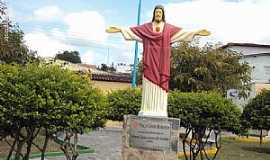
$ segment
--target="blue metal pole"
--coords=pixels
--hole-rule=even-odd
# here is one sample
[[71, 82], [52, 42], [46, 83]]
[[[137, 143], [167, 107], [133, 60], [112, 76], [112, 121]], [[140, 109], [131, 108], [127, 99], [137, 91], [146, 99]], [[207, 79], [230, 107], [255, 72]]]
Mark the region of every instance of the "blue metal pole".
[[[135, 50], [134, 63], [132, 73], [132, 87], [136, 87], [136, 82], [137, 72], [138, 56], [138, 43], [136, 40], [135, 45]], [[137, 21], [137, 25], [140, 25], [140, 21], [141, 9], [141, 0], [139, 0], [138, 13]]]

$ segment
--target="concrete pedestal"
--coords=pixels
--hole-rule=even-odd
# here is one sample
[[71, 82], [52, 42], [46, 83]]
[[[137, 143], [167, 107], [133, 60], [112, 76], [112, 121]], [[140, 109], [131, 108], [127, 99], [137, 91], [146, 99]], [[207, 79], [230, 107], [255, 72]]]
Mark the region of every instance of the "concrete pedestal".
[[178, 119], [163, 117], [150, 117], [129, 115], [125, 117], [123, 125], [123, 129], [122, 140], [123, 138], [122, 147], [122, 160], [177, 160], [177, 154], [179, 146], [179, 132], [180, 120]]

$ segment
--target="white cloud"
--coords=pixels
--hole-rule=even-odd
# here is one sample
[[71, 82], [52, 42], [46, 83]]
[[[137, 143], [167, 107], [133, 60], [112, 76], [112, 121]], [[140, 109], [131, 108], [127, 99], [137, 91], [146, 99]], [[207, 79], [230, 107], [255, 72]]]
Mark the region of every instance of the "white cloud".
[[[65, 50], [76, 50], [73, 48], [82, 47], [91, 47], [95, 46], [106, 47], [107, 34], [105, 32], [105, 21], [102, 15], [95, 11], [84, 11], [73, 13], [68, 14], [63, 12], [57, 7], [50, 6], [42, 8], [34, 12], [35, 18], [34, 20], [53, 20], [53, 17], [62, 16], [63, 27], [68, 29], [58, 28], [54, 28], [46, 31], [34, 32], [26, 34], [25, 37], [26, 44], [32, 49], [38, 51], [38, 55], [44, 57], [50, 57], [54, 56], [57, 52]], [[93, 52], [92, 50], [88, 50], [87, 52], [81, 55], [83, 62], [91, 64], [98, 64], [107, 62], [106, 55], [108, 54]], [[49, 10], [51, 10], [50, 14], [44, 14]]]
[[93, 50], [89, 50], [87, 51], [81, 55], [81, 59], [83, 63], [90, 64], [95, 64], [97, 65], [102, 63], [106, 64], [107, 62], [107, 54], [97, 52], [91, 51]]
[[166, 12], [166, 17], [168, 22], [181, 27], [194, 30], [197, 29], [205, 28], [211, 31], [212, 33], [211, 37], [208, 38], [209, 41], [220, 41], [224, 43], [231, 42], [240, 42], [263, 43], [270, 43], [269, 39], [270, 33], [270, 21], [267, 20], [268, 15], [270, 15], [270, 0], [241, 0], [237, 2], [220, 0], [195, 0], [193, 1], [187, 1], [179, 3], [170, 3], [165, 6]]
[[55, 6], [47, 6], [40, 8], [34, 11], [33, 14], [33, 18], [36, 20], [44, 21], [48, 21], [58, 19], [62, 17], [64, 13], [63, 13], [59, 7]]
[[83, 40], [90, 41], [88, 40], [102, 42], [106, 41], [107, 35], [105, 32], [105, 21], [103, 16], [97, 12], [95, 11], [81, 11], [83, 12], [72, 13], [65, 16], [64, 20], [68, 27], [68, 28], [67, 32], [68, 36]]
[[32, 32], [34, 33], [30, 33], [26, 34], [24, 38], [25, 38], [26, 44], [27, 45], [33, 50], [37, 51], [39, 56], [46, 57], [54, 57], [57, 52], [67, 50], [74, 50], [74, 47], [73, 47], [53, 38], [52, 38], [44, 33], [40, 32]]
[[94, 61], [93, 56], [94, 55], [92, 51], [88, 50], [90, 51], [88, 51], [81, 55], [81, 57], [82, 63], [91, 64], [93, 64]]

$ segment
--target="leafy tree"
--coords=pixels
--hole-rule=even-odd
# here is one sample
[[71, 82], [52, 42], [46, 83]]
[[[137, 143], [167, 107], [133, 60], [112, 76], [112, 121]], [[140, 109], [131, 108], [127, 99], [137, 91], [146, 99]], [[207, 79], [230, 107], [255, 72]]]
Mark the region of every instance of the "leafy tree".
[[65, 52], [56, 54], [55, 59], [58, 59], [66, 61], [73, 63], [81, 63], [81, 59], [78, 51], [63, 51]]
[[5, 13], [6, 15], [6, 8], [7, 10], [6, 4], [2, 1], [0, 1], [0, 20], [3, 20], [4, 18]]
[[[219, 138], [222, 130], [224, 129], [236, 132], [239, 132], [240, 122], [240, 110], [230, 101], [224, 98], [216, 93], [183, 93], [175, 91], [169, 94], [168, 105], [168, 112], [170, 117], [181, 118], [181, 126], [185, 127], [186, 131], [182, 138], [182, 142], [185, 156], [186, 159], [195, 160], [199, 157], [202, 159], [210, 159], [205, 150], [205, 146], [207, 145], [210, 134], [213, 132], [215, 136], [215, 146], [217, 150], [213, 158], [214, 160], [220, 150], [221, 146]], [[190, 146], [190, 157], [187, 156], [186, 152], [186, 146]], [[190, 140], [188, 136], [192, 136]]]
[[263, 137], [262, 136], [262, 131], [265, 130], [270, 130], [270, 90], [263, 90], [262, 92], [253, 99], [247, 105], [244, 109], [241, 119], [242, 119], [242, 124], [245, 129], [250, 129], [250, 128], [259, 130], [261, 131], [260, 136], [260, 144], [262, 144]]
[[[37, 147], [42, 153], [42, 159], [44, 159], [44, 154], [46, 150], [49, 139], [55, 139], [58, 132], [64, 133], [65, 137], [61, 148], [68, 159], [76, 159], [78, 155], [76, 144], [71, 144], [71, 138], [74, 137], [77, 139], [78, 134], [82, 134], [87, 130], [102, 126], [104, 123], [104, 119], [106, 112], [105, 103], [105, 99], [101, 92], [94, 88], [87, 76], [80, 75], [68, 70], [64, 70], [57, 66], [45, 65], [29, 64], [25, 66], [1, 64], [0, 67], [0, 135], [3, 140], [8, 136], [13, 138], [10, 149], [9, 155], [6, 159], [10, 159], [12, 154], [15, 153], [15, 159], [23, 158], [28, 159], [33, 145]], [[35, 138], [42, 130], [45, 134], [45, 140], [42, 147], [34, 143]], [[26, 152], [22, 152], [22, 148], [26, 148]]]
[[114, 72], [117, 70], [112, 66], [114, 65], [110, 66], [109, 66], [105, 64], [101, 64], [100, 70], [107, 72]]
[[137, 83], [138, 85], [142, 84], [143, 72], [143, 63], [144, 62], [140, 61], [137, 66], [137, 72], [138, 70], [137, 74], [138, 72], [137, 77]]
[[100, 70], [105, 71], [107, 72], [109, 69], [109, 67], [105, 64], [101, 64]]
[[24, 64], [30, 61], [36, 61], [36, 52], [30, 50], [24, 43], [23, 38], [24, 34], [23, 33], [18, 26], [13, 24], [5, 18], [6, 14], [6, 6], [2, 1], [0, 4], [0, 61], [2, 61], [6, 63], [11, 63], [16, 62], [14, 63]]
[[172, 51], [171, 74], [170, 89], [175, 89], [179, 90], [183, 92], [190, 92], [205, 91], [216, 90], [225, 95], [228, 89], [236, 89], [240, 90], [241, 96], [246, 96], [246, 91], [250, 89], [249, 83], [251, 79], [250, 76], [250, 66], [246, 63], [240, 63], [241, 55], [238, 53], [227, 50], [220, 49], [210, 45], [200, 48], [196, 45], [193, 45], [185, 43], [180, 43], [173, 47]]

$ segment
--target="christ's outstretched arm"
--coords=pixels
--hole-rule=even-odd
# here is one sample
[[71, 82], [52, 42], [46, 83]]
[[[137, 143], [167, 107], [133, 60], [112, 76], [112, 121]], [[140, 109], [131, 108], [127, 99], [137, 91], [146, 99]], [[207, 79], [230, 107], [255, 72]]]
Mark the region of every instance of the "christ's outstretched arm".
[[107, 29], [106, 30], [107, 33], [116, 33], [121, 32], [125, 40], [132, 41], [130, 40], [135, 40], [139, 42], [142, 42], [142, 39], [136, 35], [128, 28], [124, 28], [112, 26]]
[[173, 36], [171, 39], [171, 43], [174, 43], [180, 41], [192, 41], [192, 39], [196, 36], [207, 36], [211, 34], [208, 30], [202, 29], [200, 30], [194, 31], [192, 31], [188, 32], [190, 31], [181, 30], [174, 35]]

